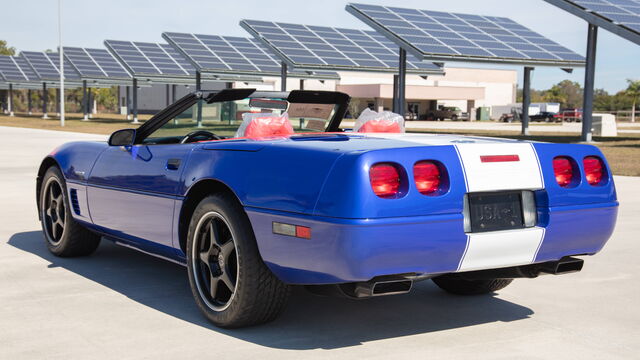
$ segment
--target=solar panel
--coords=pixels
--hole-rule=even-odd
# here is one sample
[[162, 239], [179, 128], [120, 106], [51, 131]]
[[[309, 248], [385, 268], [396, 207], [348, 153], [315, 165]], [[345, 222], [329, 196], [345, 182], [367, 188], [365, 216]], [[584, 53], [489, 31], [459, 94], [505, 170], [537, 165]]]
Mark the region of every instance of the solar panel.
[[[370, 31], [272, 22], [251, 20], [241, 20], [240, 25], [281, 57], [283, 61], [294, 67], [308, 69], [352, 70], [389, 72], [396, 72], [398, 64], [398, 47], [374, 31]], [[425, 74], [442, 73], [442, 69], [433, 63], [423, 62], [416, 59], [410, 59], [407, 63], [407, 72]]]
[[[79, 73], [75, 70], [68, 60], [65, 57], [63, 67], [64, 65], [64, 72], [65, 80], [74, 81], [76, 82], [80, 81], [80, 77]], [[45, 54], [54, 66], [56, 69], [56, 71], [59, 71], [59, 53], [45, 53]]]
[[[270, 76], [279, 76], [281, 69], [280, 61], [263, 45], [250, 38], [179, 33], [162, 33], [163, 38], [172, 46], [181, 53], [198, 69], [204, 73], [257, 75]], [[330, 72], [326, 72], [314, 74], [300, 71], [289, 71], [289, 77], [332, 79], [337, 78], [337, 74]]]
[[44, 80], [51, 81], [58, 81], [60, 76], [57, 68], [54, 62], [49, 58], [45, 52], [26, 51], [22, 51], [20, 56], [26, 60], [38, 77]]
[[496, 62], [567, 66], [584, 66], [584, 57], [525, 27], [508, 18], [500, 17], [453, 13], [362, 4], [348, 4], [346, 10], [412, 54], [421, 59]]
[[105, 49], [82, 48], [72, 47], [64, 47], [64, 56], [79, 74], [81, 79], [86, 80], [118, 80], [129, 81], [132, 77], [115, 58]]
[[39, 82], [40, 80], [28, 64], [23, 58], [15, 56], [0, 56], [0, 77], [6, 82], [16, 83], [29, 82]]
[[580, 0], [544, 0], [563, 9], [593, 24], [604, 28], [637, 44], [640, 44], [640, 0], [590, 0], [586, 1]]
[[135, 76], [142, 76], [162, 78], [181, 78], [194, 79], [195, 70], [192, 65], [188, 63], [185, 58], [166, 44], [126, 41], [106, 40], [104, 43], [108, 50]]

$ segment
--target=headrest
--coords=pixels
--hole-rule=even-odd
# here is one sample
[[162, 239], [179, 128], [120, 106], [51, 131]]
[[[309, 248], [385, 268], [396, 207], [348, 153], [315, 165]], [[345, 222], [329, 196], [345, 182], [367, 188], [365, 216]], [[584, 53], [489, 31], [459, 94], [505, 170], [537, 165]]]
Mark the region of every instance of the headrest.
[[364, 123], [356, 132], [373, 133], [401, 133], [402, 131], [401, 127], [399, 123], [390, 121], [384, 119], [380, 120], [370, 120]]
[[355, 132], [370, 133], [404, 133], [404, 119], [400, 115], [388, 111], [384, 111], [379, 113], [366, 108], [359, 116], [355, 123], [354, 130]]
[[259, 138], [295, 134], [286, 112], [281, 116], [269, 113], [243, 113], [243, 122], [237, 132], [235, 137]]

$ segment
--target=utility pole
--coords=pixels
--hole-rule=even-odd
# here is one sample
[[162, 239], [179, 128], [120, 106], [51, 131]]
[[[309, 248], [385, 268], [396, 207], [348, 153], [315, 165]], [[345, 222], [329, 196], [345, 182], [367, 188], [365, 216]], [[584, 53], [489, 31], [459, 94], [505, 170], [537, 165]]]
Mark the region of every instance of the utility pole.
[[60, 101], [60, 126], [65, 127], [65, 106], [64, 75], [64, 68], [63, 51], [64, 53], [62, 42], [62, 23], [61, 19], [62, 5], [62, 0], [58, 0], [58, 6], [59, 38], [59, 63], [60, 85], [60, 96], [58, 100]]

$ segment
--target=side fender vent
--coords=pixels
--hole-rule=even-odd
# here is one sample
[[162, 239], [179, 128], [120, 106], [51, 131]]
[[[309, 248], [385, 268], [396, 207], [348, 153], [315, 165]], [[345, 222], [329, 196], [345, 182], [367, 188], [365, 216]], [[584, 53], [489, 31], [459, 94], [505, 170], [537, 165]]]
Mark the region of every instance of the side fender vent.
[[76, 215], [80, 215], [80, 208], [76, 189], [71, 189], [70, 192], [70, 202], [74, 212]]

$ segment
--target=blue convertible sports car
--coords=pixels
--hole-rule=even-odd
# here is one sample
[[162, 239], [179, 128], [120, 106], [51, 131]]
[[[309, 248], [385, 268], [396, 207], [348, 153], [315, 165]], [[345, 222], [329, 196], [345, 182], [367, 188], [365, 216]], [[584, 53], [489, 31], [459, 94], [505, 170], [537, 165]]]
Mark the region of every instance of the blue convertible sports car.
[[314, 91], [264, 92], [248, 88], [191, 93], [153, 117], [138, 129], [117, 130], [107, 142], [75, 142], [59, 147], [43, 160], [37, 176], [37, 203], [48, 250], [59, 256], [91, 255], [101, 238], [185, 265], [195, 301], [205, 316], [219, 327], [241, 327], [273, 320], [285, 307], [290, 285], [306, 285], [312, 292], [360, 298], [409, 292], [414, 281], [429, 279], [448, 292], [459, 294], [486, 294], [506, 287], [513, 279], [580, 271], [584, 261], [575, 257], [600, 252], [615, 227], [618, 205], [613, 179], [604, 156], [595, 145], [553, 144], [500, 139], [432, 134], [405, 134], [398, 124], [375, 120], [349, 132], [340, 126], [350, 99], [343, 93]]

